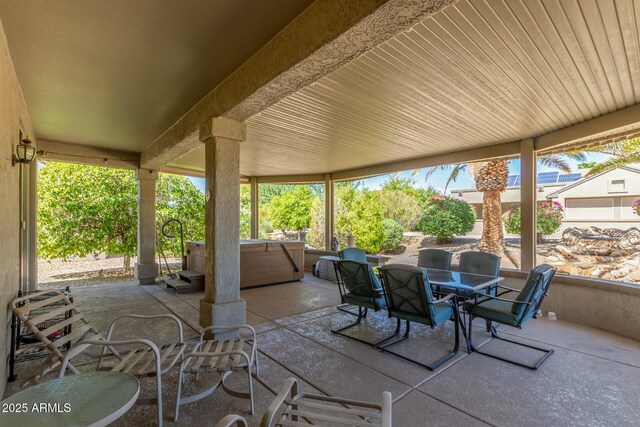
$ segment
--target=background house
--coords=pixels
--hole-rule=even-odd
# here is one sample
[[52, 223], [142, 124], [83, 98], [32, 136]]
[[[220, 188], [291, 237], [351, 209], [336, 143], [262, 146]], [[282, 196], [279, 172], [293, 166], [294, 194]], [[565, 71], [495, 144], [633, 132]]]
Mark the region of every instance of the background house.
[[[552, 200], [561, 203], [565, 210], [565, 217], [561, 228], [550, 237], [559, 239], [565, 229], [571, 227], [587, 227], [614, 228], [627, 229], [631, 227], [640, 227], [640, 217], [634, 215], [632, 208], [634, 201], [640, 198], [640, 168], [623, 167], [586, 178], [588, 168], [567, 174], [556, 172], [542, 172], [537, 175], [537, 200]], [[475, 209], [477, 220], [476, 225], [470, 235], [482, 235], [482, 193], [474, 189], [453, 189], [450, 193], [451, 197], [466, 201]], [[502, 206], [503, 212], [520, 203], [520, 175], [510, 175], [508, 179], [508, 187], [502, 194]]]

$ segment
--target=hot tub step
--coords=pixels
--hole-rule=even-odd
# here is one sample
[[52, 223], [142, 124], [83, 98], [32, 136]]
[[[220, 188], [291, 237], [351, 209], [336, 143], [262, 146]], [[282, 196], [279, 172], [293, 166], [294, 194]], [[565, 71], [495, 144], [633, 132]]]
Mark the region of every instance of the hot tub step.
[[188, 270], [178, 272], [179, 279], [166, 279], [165, 281], [168, 287], [174, 288], [178, 293], [200, 291], [204, 289], [204, 276], [203, 274]]

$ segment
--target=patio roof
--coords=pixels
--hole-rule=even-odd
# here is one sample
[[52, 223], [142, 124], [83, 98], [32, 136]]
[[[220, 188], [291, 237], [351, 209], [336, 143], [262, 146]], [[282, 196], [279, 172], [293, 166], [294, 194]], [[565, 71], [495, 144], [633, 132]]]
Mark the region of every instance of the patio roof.
[[[147, 119], [151, 106], [128, 102], [119, 103], [119, 117], [138, 117], [134, 123], [113, 128], [118, 134], [110, 140], [103, 135], [99, 141], [80, 137], [78, 113], [67, 105], [77, 103], [73, 96], [57, 101], [39, 95], [36, 74], [43, 69], [71, 67], [82, 78], [70, 83], [65, 73], [48, 73], [46, 90], [66, 82], [66, 92], [86, 96], [96, 95], [99, 88], [81, 81], [93, 82], [100, 76], [117, 83], [124, 69], [110, 66], [95, 76], [96, 64], [83, 57], [79, 70], [73, 43], [66, 55], [47, 55], [48, 67], [30, 67], [33, 54], [29, 39], [21, 36], [42, 37], [48, 14], [30, 16], [30, 31], [25, 31], [20, 15], [28, 6], [0, 8], [18, 73], [39, 138], [142, 152], [142, 166], [160, 164], [197, 173], [204, 170], [204, 150], [197, 138], [190, 134], [190, 114], [201, 116], [229, 111], [247, 121], [247, 141], [241, 145], [241, 174], [245, 176], [273, 176], [336, 173], [336, 179], [377, 172], [369, 166], [398, 163], [397, 168], [431, 163], [427, 161], [411, 163], [410, 159], [452, 160], [446, 154], [477, 149], [476, 159], [484, 152], [494, 155], [512, 155], [520, 151], [515, 142], [526, 138], [541, 137], [535, 149], [547, 149], [569, 141], [592, 142], [637, 133], [640, 128], [637, 118], [615, 126], [607, 113], [628, 111], [626, 117], [638, 115], [631, 108], [640, 104], [640, 49], [637, 1], [617, 1], [606, 7], [599, 2], [491, 1], [426, 2], [422, 9], [394, 0], [373, 11], [350, 12], [353, 22], [342, 22], [337, 52], [310, 60], [321, 49], [313, 48], [290, 63], [276, 55], [287, 71], [264, 70], [263, 83], [255, 72], [268, 54], [291, 45], [294, 36], [306, 37], [309, 23], [331, 19], [320, 6], [308, 9], [278, 37], [268, 43], [207, 96], [206, 82], [199, 85], [200, 102], [188, 114], [187, 99], [198, 99], [182, 91], [161, 92], [162, 96], [182, 100], [162, 122]], [[147, 44], [140, 34], [115, 26], [109, 40], [100, 39], [112, 49], [130, 50], [127, 70], [148, 66], [149, 55], [134, 55]], [[357, 27], [367, 19], [378, 19], [380, 28], [396, 32], [376, 46], [371, 34], [376, 25], [367, 23], [361, 32]], [[309, 72], [279, 92], [268, 84], [299, 69]], [[96, 37], [81, 19], [65, 22], [65, 30], [52, 36], [65, 37], [85, 27], [85, 35]], [[392, 21], [385, 9], [406, 11], [406, 21], [425, 15], [411, 27]], [[233, 97], [223, 90], [226, 86], [239, 83], [247, 92], [235, 101], [244, 112], [233, 111]], [[96, 119], [114, 121], [111, 109], [85, 107]], [[140, 14], [139, 23], [154, 26], [159, 18], [172, 13], [170, 8], [159, 15]], [[160, 122], [166, 127], [177, 120], [154, 145], [140, 136], [158, 134]], [[273, 29], [301, 9], [282, 10], [281, 16], [271, 24]], [[135, 82], [143, 93], [155, 79], [138, 78]], [[147, 156], [160, 146], [165, 153], [160, 163]], [[571, 130], [573, 125], [599, 123], [596, 129], [584, 125], [580, 136]], [[153, 56], [180, 55], [180, 47], [173, 53], [158, 47]], [[186, 37], [190, 29], [172, 28], [179, 40]], [[167, 67], [154, 67], [154, 74], [167, 79]], [[272, 93], [250, 100], [251, 91]], [[264, 40], [255, 30], [252, 47]], [[108, 96], [132, 99], [116, 91]], [[104, 126], [96, 126], [93, 131], [98, 137]], [[196, 138], [175, 150], [180, 141]], [[216, 16], [232, 12], [220, 9]], [[333, 65], [322, 68], [322, 60]], [[606, 117], [606, 124], [597, 120]]]
[[[331, 334], [330, 329], [352, 322], [351, 316], [336, 310], [339, 294], [335, 284], [308, 276], [302, 282], [241, 291], [247, 303], [247, 320], [257, 329], [261, 376], [255, 381], [256, 415], [249, 417], [247, 401], [229, 396], [220, 389], [204, 400], [183, 406], [178, 426], [212, 425], [230, 412], [246, 416], [252, 425], [258, 425], [261, 416], [287, 377], [296, 377], [302, 382], [302, 390], [368, 401], [379, 400], [383, 389], [392, 392], [394, 426], [453, 425], [461, 426], [566, 425], [633, 425], [640, 416], [636, 398], [640, 392], [640, 345], [637, 341], [561, 320], [539, 319], [529, 322], [522, 331], [510, 327], [502, 332], [533, 345], [554, 348], [556, 353], [536, 372], [473, 353], [469, 355], [463, 352], [435, 373], [358, 342]], [[73, 288], [74, 302], [95, 326], [103, 331], [113, 318], [128, 313], [151, 314], [172, 313], [184, 320], [186, 336], [192, 346], [199, 329], [197, 310], [202, 293], [174, 294], [156, 285], [139, 286], [131, 282]], [[415, 324], [409, 340], [397, 346], [397, 350], [420, 360], [432, 360], [447, 352], [451, 345], [452, 323], [434, 330]], [[370, 314], [358, 333], [363, 337], [385, 333], [396, 324], [383, 312]], [[154, 408], [137, 404], [114, 426], [145, 425], [153, 421]], [[165, 414], [173, 414], [178, 369], [163, 377]], [[169, 333], [159, 326], [143, 331], [132, 321], [124, 329], [123, 338], [146, 336], [157, 339]], [[487, 342], [487, 333], [479, 327], [477, 333], [485, 351], [507, 353], [512, 357], [527, 357], [495, 341]], [[213, 375], [201, 374], [197, 382], [189, 375], [184, 387], [187, 393], [197, 392], [209, 385]], [[154, 379], [142, 379], [141, 400], [153, 395]], [[246, 388], [246, 380], [241, 373], [232, 375], [230, 384], [240, 390]], [[29, 374], [34, 362], [18, 363], [19, 380]], [[17, 381], [8, 385], [6, 395], [15, 392]], [[92, 370], [94, 364], [85, 365], [80, 370]]]

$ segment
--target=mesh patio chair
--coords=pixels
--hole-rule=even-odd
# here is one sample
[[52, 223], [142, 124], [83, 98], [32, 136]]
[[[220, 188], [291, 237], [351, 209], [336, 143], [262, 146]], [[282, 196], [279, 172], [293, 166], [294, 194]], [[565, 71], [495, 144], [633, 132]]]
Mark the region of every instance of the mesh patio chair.
[[[456, 295], [450, 294], [440, 299], [434, 299], [427, 272], [423, 269], [407, 265], [391, 264], [380, 268], [382, 275], [388, 312], [390, 317], [405, 320], [406, 328], [404, 335], [399, 339], [379, 345], [378, 348], [433, 371], [457, 354], [459, 347], [459, 326], [461, 326]], [[431, 365], [427, 365], [389, 350], [387, 348], [409, 338], [411, 322], [417, 322], [428, 326], [433, 329], [452, 318], [455, 323], [455, 342], [453, 350]]]
[[338, 252], [338, 255], [341, 260], [348, 260], [361, 262], [368, 263], [365, 251], [359, 248], [347, 248]]
[[[392, 427], [392, 398], [391, 393], [386, 391], [382, 393], [382, 400], [380, 404], [299, 392], [296, 379], [288, 378], [273, 402], [269, 406], [261, 421], [260, 427], [303, 426], [311, 425], [320, 426], [367, 426]], [[281, 413], [282, 405], [287, 405]], [[275, 417], [281, 412], [280, 418]]]
[[451, 268], [452, 253], [448, 251], [439, 249], [422, 249], [418, 251], [418, 257], [417, 266], [421, 268], [428, 268], [444, 270], [450, 270]]
[[[162, 409], [161, 376], [165, 374], [181, 359], [184, 348], [183, 330], [180, 320], [172, 315], [127, 315], [118, 317], [111, 322], [106, 336], [101, 335], [90, 323], [66, 295], [56, 290], [47, 290], [14, 299], [11, 303], [11, 310], [25, 325], [31, 333], [47, 347], [51, 354], [36, 370], [27, 382], [36, 383], [45, 375], [61, 365], [59, 376], [63, 377], [67, 369], [76, 375], [78, 371], [71, 360], [92, 346], [100, 346], [102, 351], [95, 355], [85, 354], [98, 359], [97, 369], [124, 372], [139, 377], [156, 377], [156, 398], [151, 400], [138, 400], [139, 403], [157, 403], [158, 423], [162, 426]], [[150, 340], [144, 339], [116, 340], [112, 339], [115, 327], [123, 319], [138, 319], [144, 321], [152, 321], [167, 320], [176, 323], [178, 333], [174, 342], [160, 347]], [[50, 325], [46, 320], [65, 312], [71, 312], [65, 321]], [[57, 332], [72, 326], [72, 332], [56, 340]], [[32, 316], [31, 312], [38, 312], [48, 306], [56, 307], [46, 313]], [[65, 354], [60, 349], [68, 343], [72, 343], [71, 347]], [[102, 366], [103, 362], [109, 358], [113, 362], [113, 366]], [[120, 353], [116, 348], [122, 348]]]
[[[358, 307], [357, 320], [353, 323], [330, 332], [341, 335], [374, 346], [395, 336], [399, 333], [400, 323], [399, 319], [397, 324], [395, 334], [375, 342], [366, 341], [343, 333], [344, 331], [360, 324], [363, 318], [366, 318], [369, 309], [376, 311], [386, 308], [386, 303], [382, 287], [375, 287], [372, 277], [371, 270], [369, 264], [361, 262], [346, 260], [334, 261], [334, 265], [338, 282], [342, 303], [353, 305]], [[379, 281], [374, 282], [379, 286]]]
[[[514, 341], [509, 340], [499, 336], [494, 326], [490, 328], [492, 337], [504, 341], [543, 352], [543, 356], [533, 365], [528, 365], [503, 357], [481, 351], [473, 346], [472, 335], [473, 319], [479, 317], [489, 321], [519, 328], [531, 318], [536, 318], [539, 309], [553, 279], [556, 269], [549, 265], [543, 264], [532, 269], [529, 274], [524, 286], [520, 291], [504, 286], [498, 285], [499, 292], [495, 295], [478, 294], [474, 295], [474, 299], [465, 303], [464, 308], [470, 315], [468, 332], [469, 348], [481, 354], [514, 364], [535, 370], [539, 368], [554, 351], [553, 349], [545, 349]], [[503, 297], [510, 293], [517, 294], [513, 300]]]
[[495, 254], [487, 252], [471, 251], [465, 251], [460, 256], [458, 271], [462, 272], [497, 277], [500, 273], [500, 262], [501, 260], [499, 256]]
[[[359, 248], [347, 248], [338, 252], [339, 258], [342, 260], [346, 260], [355, 261], [368, 264], [367, 256], [365, 251]], [[379, 281], [378, 277], [371, 266], [368, 266], [369, 272], [371, 277], [371, 281], [374, 289], [383, 289]], [[358, 314], [344, 307], [351, 304], [342, 304], [337, 308], [341, 311], [357, 316]]]
[[[252, 369], [255, 365], [256, 376], [260, 376], [257, 355], [256, 332], [250, 325], [241, 325], [239, 326], [210, 326], [203, 329], [198, 343], [192, 352], [185, 355], [180, 367], [178, 382], [174, 422], [178, 420], [180, 406], [206, 398], [215, 392], [219, 387], [232, 396], [250, 400], [250, 415], [254, 412], [253, 386], [252, 379]], [[195, 395], [186, 397], [182, 397], [182, 384], [187, 373], [195, 375], [196, 381], [200, 374], [207, 373], [219, 374], [220, 378], [214, 385], [206, 390]], [[232, 373], [241, 370], [246, 371], [248, 380], [249, 393], [242, 393], [228, 387], [225, 382]], [[221, 334], [225, 336], [231, 334], [231, 338], [204, 340], [206, 333]]]

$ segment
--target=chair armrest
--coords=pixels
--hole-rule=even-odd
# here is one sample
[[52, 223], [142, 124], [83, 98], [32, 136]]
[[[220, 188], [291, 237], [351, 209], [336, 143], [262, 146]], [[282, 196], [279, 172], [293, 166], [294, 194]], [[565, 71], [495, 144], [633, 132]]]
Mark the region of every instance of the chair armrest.
[[218, 333], [229, 332], [242, 329], [250, 331], [252, 338], [253, 342], [256, 343], [256, 334], [255, 330], [252, 326], [248, 325], [233, 325], [231, 326], [210, 326], [203, 328], [202, 332], [200, 335], [200, 343], [204, 342], [204, 337], [206, 333], [210, 331], [215, 333], [216, 332]]
[[276, 397], [269, 406], [263, 416], [260, 427], [272, 427], [273, 420], [277, 412], [281, 405], [286, 403], [287, 397], [289, 394], [289, 399], [293, 399], [298, 393], [298, 384], [296, 378], [288, 378]]
[[450, 293], [444, 297], [433, 301], [432, 304], [438, 304], [449, 301], [453, 300], [453, 303], [456, 304], [457, 296], [456, 294], [452, 293]]
[[158, 373], [161, 372], [160, 367], [160, 353], [158, 348], [152, 341], [144, 339], [123, 340], [117, 341], [111, 341], [103, 339], [91, 339], [87, 340], [82, 340], [78, 342], [70, 349], [66, 353], [59, 374], [59, 378], [63, 377], [70, 360], [74, 357], [82, 352], [87, 348], [92, 345], [107, 347], [113, 347], [122, 345], [139, 344], [149, 347], [154, 354], [156, 361], [156, 368]]
[[217, 423], [214, 427], [247, 427], [247, 423], [245, 419], [241, 416], [234, 414], [229, 414]]
[[475, 306], [482, 304], [490, 300], [496, 300], [513, 303], [515, 304], [530, 305], [533, 303], [531, 302], [526, 302], [509, 299], [502, 298], [497, 296], [493, 296], [485, 294], [478, 294], [481, 295], [483, 299], [480, 301], [475, 302], [474, 305]]
[[112, 321], [108, 329], [106, 337], [107, 340], [110, 340], [114, 329], [117, 322], [123, 319], [128, 318], [141, 319], [145, 320], [166, 319], [174, 321], [177, 324], [179, 333], [179, 343], [183, 344], [184, 340], [183, 328], [182, 323], [176, 316], [168, 314], [150, 315], [127, 314], [122, 316], [118, 317]]

